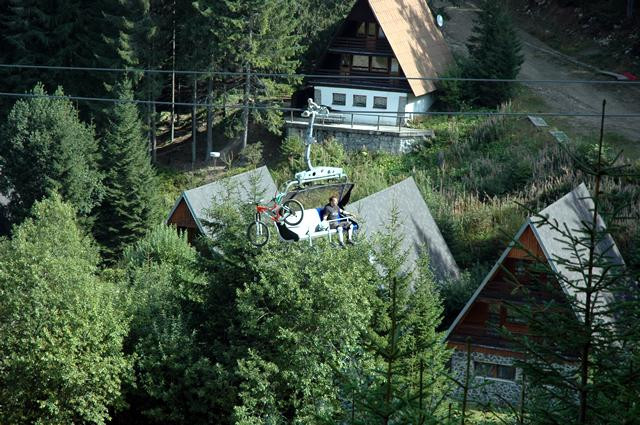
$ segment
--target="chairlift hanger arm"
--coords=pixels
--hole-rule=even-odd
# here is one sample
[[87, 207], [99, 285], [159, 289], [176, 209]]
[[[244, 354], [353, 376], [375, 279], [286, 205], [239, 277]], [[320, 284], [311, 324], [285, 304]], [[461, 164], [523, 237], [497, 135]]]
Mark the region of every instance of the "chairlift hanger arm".
[[292, 184], [302, 185], [310, 182], [347, 177], [342, 168], [336, 167], [312, 167], [310, 154], [312, 144], [317, 143], [313, 135], [313, 129], [315, 122], [316, 115], [321, 115], [325, 116], [329, 114], [328, 108], [324, 106], [319, 105], [309, 98], [308, 101], [308, 108], [301, 115], [310, 119], [308, 130], [304, 141], [305, 145], [305, 161], [309, 170], [295, 173], [295, 181], [288, 183], [287, 188]]

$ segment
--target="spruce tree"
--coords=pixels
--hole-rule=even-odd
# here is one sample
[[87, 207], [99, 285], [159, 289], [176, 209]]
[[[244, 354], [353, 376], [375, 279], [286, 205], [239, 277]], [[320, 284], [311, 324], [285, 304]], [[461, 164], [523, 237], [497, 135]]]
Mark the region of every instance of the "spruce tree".
[[398, 218], [392, 218], [389, 234], [381, 235], [375, 239], [373, 257], [378, 274], [374, 284], [377, 289], [377, 295], [373, 300], [374, 315], [362, 344], [366, 351], [353, 365], [343, 379], [346, 384], [343, 389], [346, 400], [352, 407], [351, 423], [360, 424], [380, 423], [384, 424], [401, 423], [423, 424], [441, 422], [442, 402], [448, 393], [448, 386], [444, 371], [449, 355], [444, 343], [442, 334], [437, 331], [443, 311], [427, 257], [422, 257], [415, 270], [409, 270], [405, 264], [406, 256], [401, 247], [401, 239], [394, 236]]
[[[125, 38], [131, 29], [127, 27], [127, 19], [136, 9], [131, 1], [118, 2], [103, 0], [63, 0], [54, 2], [43, 0], [8, 0], [5, 13], [0, 16], [4, 43], [2, 57], [4, 63], [72, 67], [91, 67], [122, 68], [135, 62]], [[14, 69], [3, 72], [3, 83], [11, 92], [25, 92], [37, 82], [42, 82], [47, 90], [53, 90], [60, 85], [64, 87], [66, 92], [73, 96], [106, 97], [118, 78], [118, 73], [74, 70], [44, 69]], [[78, 106], [82, 117], [87, 120], [93, 118], [100, 132], [103, 122], [103, 102], [79, 102]], [[111, 41], [119, 39], [117, 43]]]
[[96, 238], [103, 248], [105, 256], [112, 260], [120, 254], [125, 246], [134, 242], [147, 232], [153, 224], [157, 213], [157, 191], [155, 185], [155, 172], [150, 163], [146, 140], [143, 135], [136, 104], [129, 102], [132, 98], [131, 85], [127, 79], [116, 85], [115, 92], [122, 101], [114, 104], [109, 113], [109, 126], [100, 144], [101, 160], [100, 164], [105, 177], [105, 195], [96, 213], [95, 234]]
[[281, 79], [254, 76], [255, 72], [274, 72], [281, 73], [294, 72], [299, 64], [295, 57], [300, 51], [300, 36], [295, 31], [295, 17], [292, 12], [294, 8], [292, 0], [199, 0], [194, 3], [203, 19], [200, 38], [207, 37], [215, 48], [212, 52], [204, 50], [206, 55], [213, 55], [220, 69], [234, 72], [241, 71], [245, 74], [242, 78], [234, 77], [224, 79], [225, 98], [234, 99], [243, 103], [246, 107], [242, 113], [237, 109], [231, 110], [232, 115], [227, 121], [227, 128], [235, 132], [239, 129], [244, 128], [242, 149], [246, 146], [247, 126], [249, 116], [272, 132], [278, 132], [282, 121], [280, 113], [272, 109], [264, 110], [252, 108], [268, 101], [279, 98], [292, 82]]
[[[473, 33], [467, 45], [470, 55], [470, 61], [465, 65], [467, 77], [473, 78], [496, 79], [516, 79], [524, 59], [521, 53], [521, 43], [514, 26], [504, 4], [500, 1], [492, 0], [482, 0], [479, 13], [475, 22]], [[510, 98], [514, 87], [513, 83], [472, 82], [469, 87], [472, 97], [477, 104], [485, 106], [496, 106]]]
[[[513, 339], [524, 354], [522, 366], [531, 394], [528, 408], [532, 424], [562, 423], [567, 424], [636, 424], [640, 405], [639, 365], [640, 330], [637, 325], [640, 309], [640, 295], [636, 276], [632, 275], [620, 258], [610, 233], [626, 219], [621, 213], [622, 209], [613, 205], [611, 194], [603, 193], [604, 179], [630, 177], [628, 168], [614, 159], [604, 158], [602, 132], [596, 157], [574, 156], [574, 165], [593, 182], [591, 197], [582, 200], [590, 210], [577, 227], [543, 215], [536, 215], [533, 219], [539, 227], [549, 228], [556, 235], [555, 240], [562, 247], [563, 255], [553, 255], [554, 267], [545, 262], [532, 266], [531, 273], [535, 276], [549, 276], [547, 287], [561, 301], [533, 302], [523, 306], [514, 306], [528, 321], [529, 331], [526, 336], [513, 335]], [[607, 228], [602, 220], [602, 216], [607, 217]]]
[[[82, 216], [87, 216], [100, 199], [102, 192], [101, 175], [98, 169], [98, 151], [93, 129], [79, 120], [78, 113], [69, 100], [62, 98], [44, 98], [47, 94], [42, 85], [38, 84], [31, 92], [34, 97], [16, 102], [0, 132], [0, 192], [10, 195], [11, 201], [8, 209], [12, 223], [18, 223], [26, 216], [33, 203], [53, 191], [59, 192], [64, 200], [72, 204]], [[64, 93], [60, 87], [53, 95], [63, 97]]]

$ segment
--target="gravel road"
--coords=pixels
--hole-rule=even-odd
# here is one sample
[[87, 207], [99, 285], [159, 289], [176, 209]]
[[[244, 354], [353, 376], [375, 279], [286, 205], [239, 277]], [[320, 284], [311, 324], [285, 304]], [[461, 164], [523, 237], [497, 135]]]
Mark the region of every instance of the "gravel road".
[[[640, 85], [611, 84], [607, 85], [583, 84], [531, 84], [530, 87], [545, 100], [549, 112], [600, 113], [603, 98], [607, 101], [606, 112], [613, 114], [640, 114]], [[538, 39], [519, 29], [520, 36], [523, 43], [522, 49], [525, 60], [518, 78], [542, 80], [552, 79], [593, 80], [612, 81], [612, 78], [601, 75], [588, 67], [579, 65], [563, 58], [562, 55]], [[459, 7], [454, 7], [441, 2], [437, 5], [444, 5], [446, 12], [449, 16], [444, 26], [444, 35], [454, 52], [466, 52], [465, 43], [471, 33], [473, 22], [477, 9], [473, 2], [467, 1]], [[623, 136], [631, 142], [640, 144], [640, 118], [608, 118], [605, 123], [605, 130]], [[574, 130], [582, 134], [599, 130], [600, 119], [596, 117], [574, 117], [569, 122]], [[601, 68], [607, 70], [607, 64], [602, 64]]]

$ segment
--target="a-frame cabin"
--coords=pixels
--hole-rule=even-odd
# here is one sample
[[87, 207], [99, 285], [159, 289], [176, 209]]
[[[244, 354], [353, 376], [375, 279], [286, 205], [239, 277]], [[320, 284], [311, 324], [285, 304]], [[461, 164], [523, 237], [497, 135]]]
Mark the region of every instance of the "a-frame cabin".
[[434, 19], [427, 2], [423, 0], [358, 0], [340, 26], [322, 57], [315, 71], [316, 76], [308, 82], [314, 87], [314, 99], [316, 103], [330, 107], [333, 111], [354, 111], [359, 113], [353, 116], [354, 123], [398, 125], [411, 118], [418, 112], [426, 112], [435, 100], [433, 93], [436, 89], [433, 80], [407, 79], [406, 76], [432, 78], [442, 74], [452, 62], [452, 55]]
[[192, 242], [198, 235], [209, 235], [206, 228], [207, 212], [213, 205], [226, 197], [234, 197], [242, 202], [251, 202], [263, 197], [269, 197], [276, 192], [276, 186], [267, 167], [265, 166], [230, 177], [212, 182], [183, 192], [176, 201], [165, 223], [174, 226], [179, 230], [187, 233], [188, 241]]
[[[449, 347], [454, 349], [451, 364], [452, 373], [462, 379], [466, 373], [467, 345], [469, 340], [471, 355], [470, 374], [475, 387], [469, 394], [470, 399], [483, 402], [508, 402], [517, 403], [520, 396], [521, 370], [514, 366], [517, 359], [522, 359], [523, 355], [507, 334], [528, 335], [529, 327], [526, 319], [518, 313], [517, 305], [525, 303], [533, 307], [554, 300], [559, 305], [566, 304], [567, 296], [575, 296], [575, 289], [557, 280], [555, 276], [542, 273], [530, 273], [535, 262], [548, 264], [550, 270], [571, 282], [579, 282], [579, 276], [556, 259], [568, 256], [562, 233], [543, 223], [537, 218], [529, 218], [514, 237], [514, 241], [507, 248], [448, 329], [446, 339]], [[539, 213], [551, 221], [574, 232], [584, 230], [584, 223], [591, 223], [593, 202], [585, 185], [581, 185]], [[605, 242], [596, 248], [606, 254], [614, 264], [624, 265], [624, 261], [611, 236], [607, 235]], [[600, 216], [598, 221], [600, 229], [607, 229]]]

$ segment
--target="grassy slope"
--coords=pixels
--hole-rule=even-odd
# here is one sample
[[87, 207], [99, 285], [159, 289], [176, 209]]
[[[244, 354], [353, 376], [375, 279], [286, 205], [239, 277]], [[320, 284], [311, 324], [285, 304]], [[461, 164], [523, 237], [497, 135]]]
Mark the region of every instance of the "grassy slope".
[[[550, 126], [567, 131], [573, 142], [561, 147], [547, 131], [535, 128], [526, 118], [431, 117], [415, 125], [434, 129], [436, 137], [409, 154], [401, 156], [370, 152], [345, 152], [339, 143], [329, 142], [313, 148], [313, 163], [344, 167], [355, 187], [351, 200], [356, 200], [385, 188], [410, 176], [414, 177], [458, 264], [467, 271], [466, 284], [451, 290], [448, 311], [451, 315], [457, 305], [465, 301], [469, 291], [482, 279], [528, 214], [527, 208], [537, 212], [573, 188], [584, 177], [575, 171], [568, 152], [589, 152], [596, 140], [596, 135], [582, 135], [574, 131], [561, 119], [549, 118]], [[277, 183], [285, 182], [296, 172], [305, 168], [301, 140], [284, 140], [277, 154], [270, 155], [269, 166]], [[167, 204], [171, 205], [182, 189], [199, 185], [212, 178], [204, 171], [183, 174], [167, 171], [163, 173]], [[634, 238], [638, 232], [636, 221], [623, 223], [624, 229], [613, 233], [629, 263], [640, 262], [632, 258]], [[635, 180], [618, 180], [609, 184], [605, 189], [625, 196], [636, 204], [636, 211], [640, 211], [640, 188]], [[528, 111], [545, 110], [544, 103], [524, 87], [508, 108], [513, 111]], [[235, 167], [230, 173], [240, 172], [244, 169]], [[616, 139], [613, 151], [621, 141]], [[640, 169], [640, 161], [636, 161], [636, 169]]]

